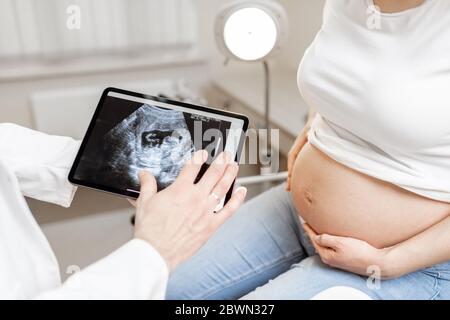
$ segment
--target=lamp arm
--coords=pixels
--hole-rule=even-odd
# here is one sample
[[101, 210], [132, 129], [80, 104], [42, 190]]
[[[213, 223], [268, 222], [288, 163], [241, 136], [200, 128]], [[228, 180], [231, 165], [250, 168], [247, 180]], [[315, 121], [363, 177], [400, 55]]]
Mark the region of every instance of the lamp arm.
[[263, 60], [264, 73], [265, 91], [264, 96], [265, 110], [265, 129], [267, 129], [267, 142], [268, 150], [270, 150], [271, 143], [270, 130], [270, 107], [271, 91], [270, 66], [268, 60]]

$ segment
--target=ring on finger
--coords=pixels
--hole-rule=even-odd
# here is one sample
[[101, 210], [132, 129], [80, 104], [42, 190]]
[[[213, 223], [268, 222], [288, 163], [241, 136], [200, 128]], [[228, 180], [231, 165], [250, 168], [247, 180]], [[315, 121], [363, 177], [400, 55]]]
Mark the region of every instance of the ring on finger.
[[215, 199], [218, 204], [221, 202], [221, 198], [215, 193], [213, 192], [212, 191], [210, 195]]

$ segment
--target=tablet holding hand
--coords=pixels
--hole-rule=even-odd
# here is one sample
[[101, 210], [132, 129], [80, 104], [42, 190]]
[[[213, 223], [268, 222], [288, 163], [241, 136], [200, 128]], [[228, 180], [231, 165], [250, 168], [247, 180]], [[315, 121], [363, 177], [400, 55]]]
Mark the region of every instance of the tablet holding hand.
[[179, 264], [193, 255], [227, 219], [231, 217], [244, 201], [246, 193], [246, 188], [239, 188], [235, 191], [225, 207], [216, 213], [214, 211], [220, 201], [231, 187], [238, 173], [238, 165], [231, 158], [230, 154], [226, 152], [219, 155], [206, 172], [198, 183], [194, 182], [202, 166], [206, 162], [208, 155], [206, 151], [197, 151], [187, 163], [178, 177], [172, 185], [158, 193], [155, 178], [149, 173], [144, 171], [140, 173], [141, 187], [141, 193], [136, 203], [137, 211], [136, 218], [135, 237], [148, 242], [159, 252], [166, 262], [171, 271]]

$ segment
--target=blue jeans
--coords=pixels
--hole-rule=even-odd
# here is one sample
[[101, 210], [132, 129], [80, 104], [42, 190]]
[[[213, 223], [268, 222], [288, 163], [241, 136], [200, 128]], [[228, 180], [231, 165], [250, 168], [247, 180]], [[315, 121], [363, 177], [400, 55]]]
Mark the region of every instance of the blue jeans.
[[450, 299], [450, 262], [438, 265], [406, 275], [396, 279], [381, 281], [378, 286], [366, 277], [325, 266], [320, 260], [302, 228], [290, 195], [282, 185], [268, 191], [246, 203], [193, 258], [177, 268], [170, 278], [167, 293], [167, 299], [177, 300], [188, 299], [309, 299], [325, 289], [336, 286], [348, 286], [360, 290], [374, 299]]

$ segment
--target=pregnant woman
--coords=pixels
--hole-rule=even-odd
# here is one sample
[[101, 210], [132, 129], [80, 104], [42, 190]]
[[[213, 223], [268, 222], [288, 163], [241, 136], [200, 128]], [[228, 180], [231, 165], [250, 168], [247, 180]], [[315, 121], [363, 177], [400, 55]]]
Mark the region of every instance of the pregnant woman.
[[327, 0], [322, 28], [303, 58], [298, 75], [299, 88], [308, 105], [316, 112], [298, 137], [289, 155], [289, 178], [287, 184], [273, 189], [248, 202], [195, 257], [180, 267], [170, 279], [167, 299], [309, 299], [321, 291], [336, 286], [349, 286], [362, 291], [374, 299], [450, 299], [450, 54], [450, 0]]

